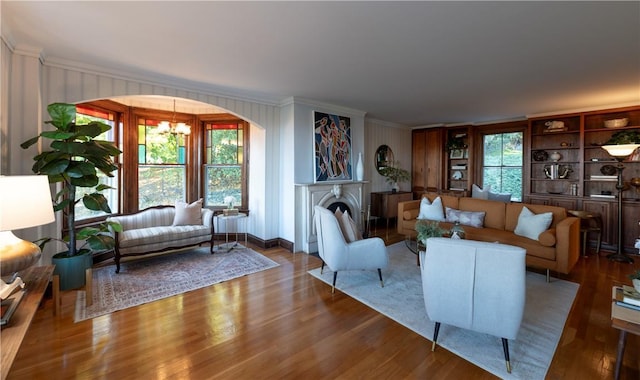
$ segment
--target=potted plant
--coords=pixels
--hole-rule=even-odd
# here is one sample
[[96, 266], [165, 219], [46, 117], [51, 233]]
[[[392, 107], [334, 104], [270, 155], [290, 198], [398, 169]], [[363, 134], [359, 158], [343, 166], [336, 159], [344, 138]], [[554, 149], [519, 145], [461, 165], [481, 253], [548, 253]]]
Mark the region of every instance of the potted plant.
[[[81, 201], [87, 209], [111, 213], [107, 200], [100, 192], [112, 187], [99, 183], [98, 171], [112, 178], [117, 167], [112, 158], [122, 153], [112, 142], [95, 139], [102, 134], [111, 129], [110, 125], [95, 121], [83, 125], [76, 124], [76, 108], [74, 104], [55, 103], [48, 106], [47, 110], [52, 120], [45, 122], [56, 128], [51, 131], [45, 131], [21, 144], [22, 149], [26, 149], [38, 142], [39, 138], [50, 140], [49, 148], [34, 157], [35, 162], [31, 170], [37, 174], [47, 175], [50, 184], [62, 183], [62, 188], [53, 199], [54, 211], [63, 211], [67, 224], [67, 231], [62, 238], [44, 238], [36, 241], [42, 249], [51, 240], [62, 242], [67, 249], [54, 255], [55, 273], [60, 275], [61, 289], [73, 289], [85, 285], [85, 270], [92, 266], [92, 253], [112, 249], [115, 245], [114, 239], [110, 233], [109, 228], [119, 232], [120, 226], [115, 223], [102, 223], [96, 226], [86, 227], [76, 230], [75, 207]], [[77, 199], [77, 188], [88, 188], [88, 192]]]
[[431, 237], [442, 237], [446, 231], [440, 227], [439, 222], [435, 221], [425, 220], [419, 220], [416, 222], [415, 229], [417, 232], [417, 241], [423, 244], [426, 248], [426, 240]]
[[387, 182], [392, 185], [392, 192], [397, 192], [399, 189], [399, 182], [407, 182], [410, 178], [410, 174], [408, 171], [397, 166], [397, 162], [393, 162], [388, 166], [384, 167], [379, 170], [380, 174], [384, 176]]

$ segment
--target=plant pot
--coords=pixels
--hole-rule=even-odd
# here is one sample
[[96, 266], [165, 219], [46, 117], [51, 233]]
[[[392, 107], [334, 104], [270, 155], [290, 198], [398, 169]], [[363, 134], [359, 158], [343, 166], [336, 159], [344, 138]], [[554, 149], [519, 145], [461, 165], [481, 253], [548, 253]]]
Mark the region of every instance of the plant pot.
[[85, 275], [86, 269], [91, 268], [93, 264], [93, 258], [91, 252], [88, 251], [81, 254], [69, 257], [63, 256], [66, 252], [59, 253], [53, 256], [52, 262], [55, 266], [54, 275], [59, 275], [60, 279], [60, 290], [67, 290], [76, 289], [85, 286]]
[[640, 292], [640, 279], [632, 279], [633, 286], [636, 290], [636, 291]]

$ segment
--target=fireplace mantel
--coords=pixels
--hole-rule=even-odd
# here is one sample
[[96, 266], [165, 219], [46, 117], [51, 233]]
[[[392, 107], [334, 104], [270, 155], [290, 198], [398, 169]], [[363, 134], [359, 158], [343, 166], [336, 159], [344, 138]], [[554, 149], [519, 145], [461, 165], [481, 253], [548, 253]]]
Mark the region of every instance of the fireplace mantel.
[[358, 226], [362, 229], [363, 211], [363, 194], [365, 181], [342, 181], [335, 182], [304, 184], [296, 184], [296, 205], [300, 208], [296, 214], [296, 243], [300, 242], [300, 246], [295, 248], [308, 253], [317, 252], [317, 240], [313, 218], [313, 210], [314, 206], [319, 205], [325, 207], [329, 207], [332, 203], [341, 202], [347, 205], [351, 211], [350, 215]]

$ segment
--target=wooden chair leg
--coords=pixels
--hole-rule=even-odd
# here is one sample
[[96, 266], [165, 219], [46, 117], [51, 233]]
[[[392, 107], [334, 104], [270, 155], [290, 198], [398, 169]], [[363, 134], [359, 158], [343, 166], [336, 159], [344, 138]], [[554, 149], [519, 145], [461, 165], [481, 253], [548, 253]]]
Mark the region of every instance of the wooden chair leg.
[[323, 274], [323, 270], [325, 265], [325, 263], [326, 262], [322, 261], [321, 270], [320, 274], [322, 275]]
[[337, 277], [337, 273], [339, 272], [335, 271], [333, 276], [332, 293], [332, 294], [335, 293], [335, 285]]
[[381, 287], [384, 287], [384, 283], [382, 277], [381, 269], [380, 268], [376, 269], [378, 270], [379, 278], [380, 279]]

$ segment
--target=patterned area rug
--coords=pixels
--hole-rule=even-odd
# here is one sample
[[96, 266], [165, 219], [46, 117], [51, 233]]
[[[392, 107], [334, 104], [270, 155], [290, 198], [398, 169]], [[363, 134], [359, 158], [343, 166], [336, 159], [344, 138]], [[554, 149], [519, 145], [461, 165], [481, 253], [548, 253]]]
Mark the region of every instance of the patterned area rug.
[[[526, 300], [525, 313], [517, 339], [509, 341], [512, 374], [507, 373], [500, 338], [442, 324], [437, 343], [452, 352], [501, 378], [536, 379], [544, 379], [550, 365], [579, 286], [575, 283], [553, 278], [550, 283], [546, 283], [545, 276], [531, 272], [526, 273]], [[429, 347], [433, 334], [434, 323], [428, 319], [425, 308], [420, 271], [416, 263], [416, 256], [407, 249], [403, 241], [387, 247], [390, 261], [389, 267], [382, 271], [384, 288], [380, 287], [377, 271], [360, 271], [340, 272], [337, 277], [336, 288], [359, 301], [410, 329], [429, 340]], [[320, 269], [310, 270], [310, 274], [329, 284], [332, 280], [333, 273], [325, 267], [324, 273], [320, 276]]]
[[95, 268], [93, 272], [93, 304], [85, 308], [85, 291], [78, 291], [77, 296], [74, 321], [77, 322], [186, 292], [279, 266], [276, 262], [250, 249], [244, 248], [229, 252], [221, 251], [211, 255], [208, 246], [196, 249], [139, 260], [122, 263], [120, 273], [115, 273], [115, 265]]

